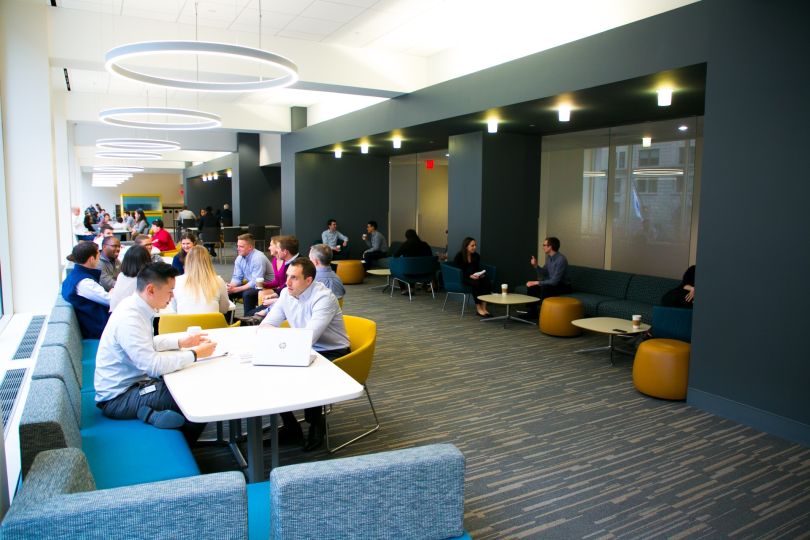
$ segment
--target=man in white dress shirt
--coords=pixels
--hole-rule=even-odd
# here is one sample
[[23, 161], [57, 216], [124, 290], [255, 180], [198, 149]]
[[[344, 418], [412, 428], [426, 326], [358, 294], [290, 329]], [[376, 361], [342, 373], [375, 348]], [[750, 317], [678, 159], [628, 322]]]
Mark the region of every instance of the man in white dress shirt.
[[[316, 268], [308, 258], [298, 257], [288, 265], [286, 287], [281, 291], [278, 301], [274, 304], [261, 324], [278, 327], [285, 319], [292, 328], [305, 328], [313, 330], [313, 349], [331, 361], [350, 353], [350, 344], [337, 298], [323, 283], [315, 282]], [[322, 415], [322, 407], [305, 408], [305, 419], [310, 424], [307, 442], [304, 448], [307, 451], [315, 450], [322, 445], [325, 432], [325, 422]], [[281, 413], [285, 439], [290, 442], [302, 438], [301, 428], [292, 412]]]
[[153, 336], [153, 320], [157, 311], [167, 306], [172, 297], [177, 270], [168, 264], [161, 262], [148, 264], [138, 275], [136, 293], [124, 299], [112, 314], [102, 335], [97, 353], [95, 375], [96, 403], [105, 416], [114, 419], [139, 419], [156, 427], [166, 429], [182, 429], [188, 443], [195, 443], [205, 424], [196, 424], [186, 420], [164, 383], [162, 376], [184, 368], [213, 353], [216, 345], [203, 334], [180, 337], [176, 335]]

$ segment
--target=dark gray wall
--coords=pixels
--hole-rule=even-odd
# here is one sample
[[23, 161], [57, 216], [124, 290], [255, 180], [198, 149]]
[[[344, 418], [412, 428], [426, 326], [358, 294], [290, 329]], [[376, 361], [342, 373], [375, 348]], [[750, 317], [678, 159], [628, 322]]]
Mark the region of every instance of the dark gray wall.
[[724, 1], [703, 2], [712, 27], [708, 59], [705, 129], [696, 285], [697, 289], [689, 397], [691, 403], [810, 444], [810, 354], [805, 333], [810, 325], [810, 262], [808, 212], [810, 188], [806, 172], [810, 107], [807, 100], [810, 78], [806, 64], [810, 41], [806, 27], [808, 4], [793, 2]]
[[344, 156], [340, 160], [326, 154], [303, 153], [296, 156], [296, 199], [299, 203], [296, 209], [296, 223], [294, 231], [284, 230], [285, 234], [296, 234], [303, 250], [320, 238], [328, 219], [333, 218], [338, 221], [339, 230], [349, 238], [350, 257], [358, 258], [366, 248], [361, 238], [366, 229], [366, 224], [370, 219], [378, 222], [380, 232], [388, 238], [387, 224], [388, 218], [388, 158], [368, 155], [360, 156]]
[[259, 135], [251, 133], [237, 133], [237, 151], [239, 166], [238, 176], [234, 176], [234, 224], [277, 224], [270, 221], [272, 212], [269, 208], [271, 187], [259, 165]]
[[689, 403], [810, 446], [810, 365], [804, 333], [810, 324], [809, 298], [810, 252], [806, 247], [810, 227], [805, 216], [810, 187], [806, 177], [806, 141], [810, 111], [806, 100], [808, 35], [805, 27], [808, 4], [788, 1], [764, 2], [753, 0], [704, 0], [689, 6], [465, 77], [461, 77], [282, 137], [282, 171], [284, 224], [298, 224], [296, 213], [305, 209], [286, 188], [298, 185], [294, 153], [339, 141], [574, 90], [606, 84], [681, 66], [707, 63], [707, 81], [696, 299], [690, 372]]
[[265, 166], [260, 168], [265, 178], [266, 191], [262, 194], [263, 198], [263, 206], [266, 211], [266, 220], [265, 224], [281, 225], [281, 171], [280, 166]]
[[497, 266], [497, 284], [508, 283], [512, 289], [531, 278], [529, 255], [536, 251], [540, 172], [540, 138], [506, 133], [494, 135], [479, 132], [451, 137], [449, 143], [450, 154], [448, 200], [448, 238], [451, 257], [459, 250], [464, 237], [471, 236], [477, 239], [483, 262]]
[[194, 166], [186, 168], [183, 173], [185, 194], [185, 203], [199, 218], [199, 209], [209, 206], [216, 210], [222, 208], [225, 203], [231, 204], [233, 209], [232, 190], [233, 179], [229, 179], [224, 175], [220, 175], [218, 180], [203, 182], [201, 178], [202, 174], [226, 170], [230, 168], [235, 177], [238, 173], [238, 160], [236, 154], [230, 154], [220, 158]]

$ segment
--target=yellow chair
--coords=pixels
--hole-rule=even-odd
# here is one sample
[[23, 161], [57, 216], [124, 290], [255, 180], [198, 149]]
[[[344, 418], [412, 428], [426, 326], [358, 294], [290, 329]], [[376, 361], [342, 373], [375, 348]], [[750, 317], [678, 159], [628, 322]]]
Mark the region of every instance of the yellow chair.
[[580, 300], [569, 297], [550, 297], [543, 300], [540, 311], [539, 322], [539, 329], [542, 333], [553, 336], [568, 337], [578, 336], [582, 332], [581, 328], [572, 325], [571, 321], [584, 318], [584, 305]]
[[160, 252], [162, 253], [159, 254], [163, 257], [173, 257], [179, 252], [179, 248], [175, 248], [177, 249]]
[[[161, 334], [179, 332], [185, 332], [189, 326], [200, 326], [203, 330], [208, 329], [225, 328], [229, 326], [223, 313], [215, 313], [191, 314], [166, 314], [159, 316], [158, 333]], [[241, 326], [241, 321], [238, 321], [229, 327], [234, 327]]]
[[335, 360], [334, 364], [339, 367], [362, 385], [369, 403], [375, 422], [375, 427], [334, 448], [330, 447], [328, 415], [326, 425], [326, 444], [329, 452], [334, 453], [350, 444], [379, 430], [380, 425], [366, 382], [369, 375], [373, 360], [376, 342], [376, 322], [360, 317], [344, 315], [344, 321], [350, 341], [351, 352]]
[[632, 375], [635, 388], [641, 393], [659, 398], [673, 400], [685, 400], [687, 396], [689, 363], [691, 348], [689, 343], [673, 339], [657, 338], [642, 342], [638, 348], [634, 360]]
[[365, 270], [360, 260], [338, 260], [333, 263], [337, 265], [336, 273], [344, 284], [358, 284], [363, 283], [365, 272]]

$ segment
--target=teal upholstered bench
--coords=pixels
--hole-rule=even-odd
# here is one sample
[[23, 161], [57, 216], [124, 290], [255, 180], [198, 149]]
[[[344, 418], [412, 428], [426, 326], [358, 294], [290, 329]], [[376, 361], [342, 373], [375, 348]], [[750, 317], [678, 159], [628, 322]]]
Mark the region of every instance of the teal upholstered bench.
[[73, 447], [41, 452], [36, 457], [0, 528], [0, 535], [5, 540], [45, 538], [53, 539], [126, 539], [165, 538], [198, 540], [204, 538], [247, 539], [247, 504], [244, 479], [240, 472], [226, 472], [109, 489], [99, 489], [82, 451]]
[[465, 458], [455, 446], [448, 444], [436, 444], [401, 450], [280, 467], [273, 470], [269, 482], [248, 485], [248, 518], [250, 539], [355, 538], [373, 539], [392, 538], [425, 539], [469, 538], [463, 529]]

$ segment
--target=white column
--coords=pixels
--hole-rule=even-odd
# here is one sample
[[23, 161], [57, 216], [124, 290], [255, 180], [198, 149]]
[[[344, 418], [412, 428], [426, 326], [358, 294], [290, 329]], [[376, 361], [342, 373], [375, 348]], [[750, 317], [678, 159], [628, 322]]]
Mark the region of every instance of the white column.
[[2, 100], [6, 202], [8, 221], [8, 240], [14, 312], [42, 313], [48, 311], [59, 288], [61, 259], [59, 251], [52, 122], [51, 118], [48, 15], [46, 10], [53, 9], [45, 4], [15, 0], [3, 0], [0, 4], [0, 96]]

